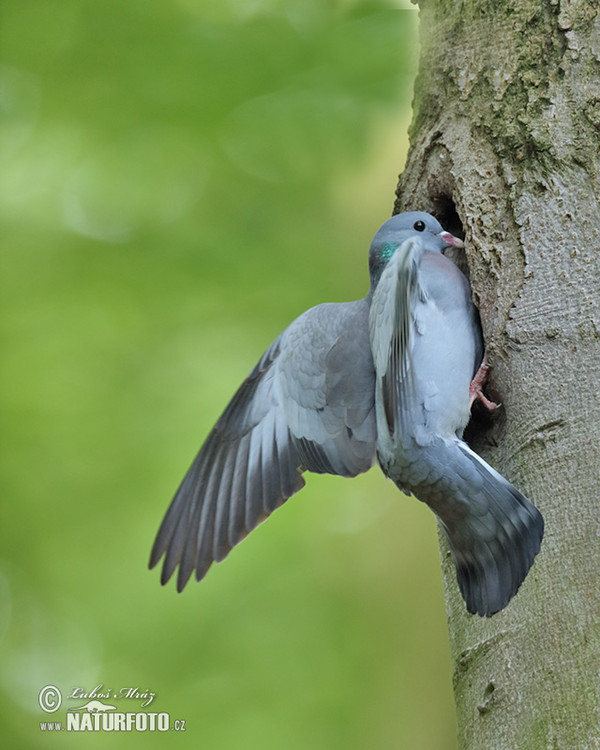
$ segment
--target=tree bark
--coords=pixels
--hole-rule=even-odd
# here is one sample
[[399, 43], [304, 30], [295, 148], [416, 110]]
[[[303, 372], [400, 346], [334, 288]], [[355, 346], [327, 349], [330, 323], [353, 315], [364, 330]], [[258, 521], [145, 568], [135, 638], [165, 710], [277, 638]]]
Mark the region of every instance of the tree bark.
[[504, 405], [490, 429], [476, 431], [471, 445], [530, 498], [543, 512], [547, 526], [541, 552], [520, 591], [504, 611], [487, 620], [466, 613], [444, 541], [441, 549], [452, 657], [460, 750], [600, 748], [600, 213], [599, 203], [600, 95], [600, 19], [597, 0], [421, 0], [421, 68], [416, 82], [410, 153], [397, 190], [396, 210], [431, 210], [449, 231], [464, 236], [474, 296], [480, 310], [492, 369], [490, 394]]

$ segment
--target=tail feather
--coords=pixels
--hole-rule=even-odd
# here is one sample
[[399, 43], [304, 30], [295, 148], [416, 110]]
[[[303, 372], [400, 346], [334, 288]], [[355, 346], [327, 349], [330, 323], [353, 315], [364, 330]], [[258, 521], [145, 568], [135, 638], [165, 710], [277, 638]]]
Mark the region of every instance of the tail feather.
[[431, 446], [434, 454], [442, 450], [453, 453], [435, 464], [445, 467], [434, 482], [412, 488], [414, 494], [429, 505], [439, 518], [446, 533], [454, 559], [459, 587], [469, 612], [488, 617], [504, 608], [520, 587], [540, 549], [544, 528], [543, 517], [534, 505], [511, 484], [471, 450], [461, 440], [448, 444]]
[[543, 518], [535, 506], [512, 485], [463, 444], [460, 451], [483, 481], [480, 492], [486, 497], [487, 511], [481, 519], [486, 521], [484, 534], [477, 533], [477, 525], [468, 516], [458, 528], [448, 529], [450, 542], [456, 561], [458, 582], [469, 611], [488, 616], [502, 610], [516, 593], [527, 574], [540, 548], [544, 526]]

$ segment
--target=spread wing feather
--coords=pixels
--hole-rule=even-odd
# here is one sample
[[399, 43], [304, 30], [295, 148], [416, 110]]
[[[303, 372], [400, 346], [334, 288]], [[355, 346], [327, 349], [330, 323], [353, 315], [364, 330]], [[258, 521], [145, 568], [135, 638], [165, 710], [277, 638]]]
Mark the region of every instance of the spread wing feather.
[[270, 347], [236, 393], [206, 440], [176, 493], [160, 527], [151, 553], [150, 567], [154, 567], [164, 554], [161, 583], [168, 581], [178, 566], [177, 587], [181, 591], [194, 571], [199, 581], [214, 561], [219, 561], [256, 526], [304, 485], [303, 471], [353, 476], [367, 470], [374, 461], [376, 437], [374, 410], [374, 373], [369, 344], [367, 301], [358, 302], [317, 306], [298, 318]]

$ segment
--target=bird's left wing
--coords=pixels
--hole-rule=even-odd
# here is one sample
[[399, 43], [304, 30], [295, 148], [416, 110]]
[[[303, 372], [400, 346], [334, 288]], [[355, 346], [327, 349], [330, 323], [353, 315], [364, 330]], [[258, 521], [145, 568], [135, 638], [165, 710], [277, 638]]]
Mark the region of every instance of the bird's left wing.
[[179, 565], [177, 588], [181, 591], [194, 570], [199, 581], [213, 562], [222, 560], [232, 548], [273, 511], [302, 487], [304, 471], [352, 476], [370, 469], [375, 456], [374, 373], [369, 344], [367, 302], [363, 300], [352, 303], [319, 305], [298, 318], [274, 342], [238, 390], [209, 435], [180, 486], [162, 522], [151, 553], [150, 568], [165, 554], [161, 580], [165, 584]]
[[418, 272], [424, 249], [419, 237], [408, 239], [397, 248], [384, 269], [373, 294], [370, 311], [370, 337], [378, 388], [382, 399], [387, 429], [392, 439], [402, 428], [401, 421], [412, 396], [413, 388], [411, 362], [411, 345], [415, 323], [413, 313], [418, 302], [423, 301], [424, 293], [418, 281]]

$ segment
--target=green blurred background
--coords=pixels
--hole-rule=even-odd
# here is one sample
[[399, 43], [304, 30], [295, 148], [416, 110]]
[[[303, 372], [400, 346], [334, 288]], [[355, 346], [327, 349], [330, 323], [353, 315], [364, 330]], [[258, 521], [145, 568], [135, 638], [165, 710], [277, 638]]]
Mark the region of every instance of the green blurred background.
[[[417, 748], [450, 750], [455, 747], [450, 668], [434, 518], [420, 503], [402, 497], [377, 469], [354, 480], [309, 475], [306, 488], [256, 531], [200, 584], [191, 583], [181, 596], [146, 567], [153, 538], [175, 488], [228, 399], [274, 337], [296, 316], [315, 303], [359, 298], [368, 290], [367, 252], [371, 235], [391, 213], [396, 176], [404, 161], [417, 49], [417, 14], [407, 3], [306, 0], [3, 0], [0, 13], [1, 219], [2, 451], [0, 549], [0, 729], [4, 747], [161, 747], [276, 750]], [[41, 733], [39, 721], [64, 720], [68, 699], [55, 715], [41, 712], [37, 693], [49, 682], [62, 690], [133, 687], [157, 693], [151, 708], [186, 720], [186, 733]], [[120, 701], [119, 710], [139, 711], [139, 701]]]

